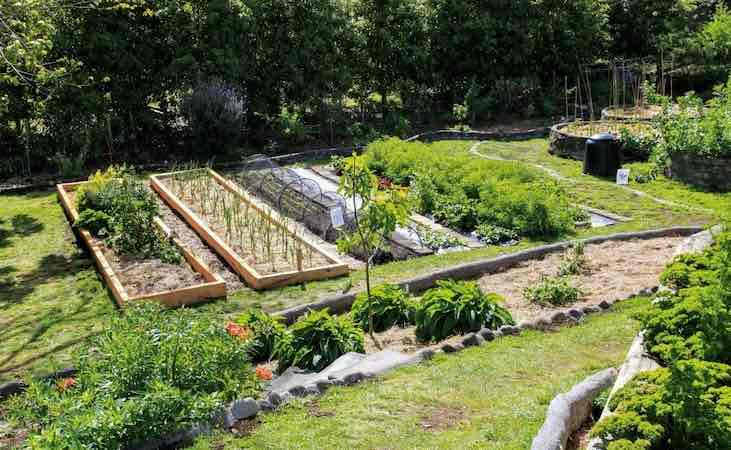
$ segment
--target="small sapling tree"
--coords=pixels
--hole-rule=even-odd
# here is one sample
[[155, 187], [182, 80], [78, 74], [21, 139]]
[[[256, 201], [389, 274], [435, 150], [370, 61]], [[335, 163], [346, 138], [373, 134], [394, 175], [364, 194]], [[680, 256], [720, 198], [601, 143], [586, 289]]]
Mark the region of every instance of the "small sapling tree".
[[411, 212], [411, 208], [406, 189], [387, 185], [387, 183], [379, 183], [378, 179], [369, 169], [364, 156], [354, 154], [350, 157], [336, 162], [342, 173], [340, 180], [339, 192], [347, 198], [354, 215], [353, 225], [348, 232], [343, 233], [337, 243], [340, 251], [363, 255], [366, 260], [366, 291], [368, 300], [369, 334], [375, 343], [371, 294], [370, 269], [376, 255], [387, 248], [386, 240], [397, 228], [407, 223]]

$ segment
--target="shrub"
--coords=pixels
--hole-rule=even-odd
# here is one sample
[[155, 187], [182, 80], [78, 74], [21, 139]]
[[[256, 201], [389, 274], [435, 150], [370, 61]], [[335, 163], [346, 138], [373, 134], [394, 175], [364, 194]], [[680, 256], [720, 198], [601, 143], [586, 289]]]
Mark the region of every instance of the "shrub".
[[198, 85], [185, 101], [184, 108], [192, 132], [194, 144], [197, 148], [196, 152], [206, 155], [222, 151], [228, 151], [236, 147], [241, 139], [247, 111], [245, 96], [237, 89], [231, 85], [221, 80], [214, 79]]
[[293, 109], [283, 107], [274, 122], [274, 127], [278, 134], [290, 144], [301, 144], [305, 142], [309, 139], [309, 133], [307, 128], [301, 115]]
[[[373, 314], [373, 323], [374, 331], [379, 332], [392, 328], [394, 326], [404, 326], [410, 323], [411, 311], [411, 307], [407, 293], [403, 289], [398, 286], [389, 284], [382, 284], [371, 289], [371, 307]], [[351, 315], [353, 322], [364, 330], [368, 330], [369, 326], [369, 311], [368, 298], [366, 293], [361, 293], [356, 298], [351, 309]]]
[[644, 329], [647, 349], [667, 364], [680, 359], [697, 358], [712, 361], [731, 362], [731, 356], [728, 351], [731, 346], [731, 313], [727, 301], [716, 286], [687, 288], [670, 297], [658, 297], [648, 310], [639, 316]]
[[731, 369], [730, 365], [694, 360], [682, 361], [670, 368], [663, 368], [638, 374], [610, 400], [610, 409], [615, 413], [600, 421], [590, 434], [609, 440], [608, 450], [643, 448], [650, 450], [723, 449], [731, 448]]
[[659, 120], [662, 140], [658, 148], [659, 152], [670, 155], [683, 153], [708, 158], [731, 158], [731, 135], [727, 131], [731, 126], [731, 78], [726, 84], [715, 91], [715, 97], [705, 105], [693, 92], [678, 100], [678, 110], [667, 109]]
[[310, 312], [288, 329], [283, 338], [278, 341], [275, 351], [275, 356], [279, 361], [278, 371], [282, 372], [292, 365], [302, 369], [320, 371], [344, 354], [350, 352], [364, 352], [364, 338], [363, 333], [348, 316], [333, 317], [326, 310]]
[[658, 136], [654, 133], [639, 133], [633, 132], [628, 128], [621, 128], [619, 138], [622, 148], [622, 155], [625, 160], [642, 161], [648, 161], [659, 142]]
[[451, 335], [456, 334], [477, 331], [484, 327], [497, 328], [503, 325], [514, 323], [511, 314], [500, 305], [504, 300], [497, 294], [483, 294], [475, 282], [460, 282], [449, 280], [437, 281], [437, 287], [427, 291], [416, 306], [415, 319], [416, 326], [415, 335], [421, 341], [440, 341]]
[[697, 286], [706, 286], [717, 283], [719, 279], [719, 271], [723, 264], [719, 259], [716, 249], [712, 248], [700, 253], [685, 254], [677, 256], [664, 270], [660, 278], [661, 283], [669, 288], [679, 289]]
[[510, 245], [515, 243], [519, 240], [519, 236], [515, 231], [495, 225], [484, 223], [477, 226], [475, 233], [479, 239], [488, 245]]
[[285, 335], [285, 327], [281, 322], [279, 317], [271, 316], [260, 310], [256, 310], [252, 309], [247, 311], [236, 320], [237, 323], [247, 328], [251, 331], [250, 337], [247, 341], [247, 351], [250, 357], [253, 362], [260, 362], [269, 360], [272, 356], [277, 343]]
[[32, 448], [101, 448], [108, 449], [139, 448], [143, 443], [164, 437], [183, 428], [209, 419], [227, 402], [239, 397], [255, 395], [259, 388], [242, 341], [229, 333], [218, 321], [188, 310], [166, 311], [153, 303], [139, 306], [131, 306], [76, 356], [77, 377], [57, 383], [35, 381], [24, 394], [11, 398], [7, 405], [9, 417], [34, 430], [29, 442]]
[[524, 298], [530, 302], [545, 306], [561, 306], [575, 303], [581, 295], [581, 290], [571, 285], [570, 281], [567, 277], [559, 276], [557, 277], [544, 277], [535, 285], [524, 288], [523, 293]]
[[454, 236], [446, 232], [438, 230], [435, 230], [425, 226], [418, 226], [415, 231], [417, 234], [422, 245], [434, 251], [458, 247], [465, 245], [465, 241], [458, 236]]

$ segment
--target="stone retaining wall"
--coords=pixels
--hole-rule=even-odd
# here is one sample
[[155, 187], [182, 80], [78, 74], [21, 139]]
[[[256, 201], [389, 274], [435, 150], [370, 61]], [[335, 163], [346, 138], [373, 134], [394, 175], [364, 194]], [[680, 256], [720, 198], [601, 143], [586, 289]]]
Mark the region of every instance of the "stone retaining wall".
[[473, 140], [478, 141], [489, 140], [512, 139], [516, 140], [540, 138], [548, 135], [549, 129], [546, 127], [529, 130], [513, 132], [495, 132], [473, 131], [443, 130], [439, 130], [422, 133], [406, 139], [406, 141], [419, 141], [428, 143], [437, 141], [450, 140]]
[[686, 183], [707, 190], [727, 192], [731, 191], [731, 158], [727, 159], [714, 159], [693, 155], [680, 153], [671, 156], [671, 177]]

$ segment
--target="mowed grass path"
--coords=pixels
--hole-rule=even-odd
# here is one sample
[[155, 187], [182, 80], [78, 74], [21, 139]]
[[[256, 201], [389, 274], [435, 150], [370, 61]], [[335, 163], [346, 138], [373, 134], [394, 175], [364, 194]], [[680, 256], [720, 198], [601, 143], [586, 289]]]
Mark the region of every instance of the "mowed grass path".
[[439, 355], [432, 361], [398, 370], [384, 377], [353, 386], [333, 388], [322, 396], [295, 400], [274, 413], [262, 415], [262, 424], [248, 437], [241, 438], [225, 433], [202, 437], [190, 447], [197, 450], [253, 448], [260, 449], [408, 449], [417, 448], [523, 450], [530, 447], [532, 439], [544, 420], [547, 405], [556, 394], [567, 391], [576, 383], [599, 370], [620, 364], [639, 328], [632, 316], [647, 305], [648, 298], [636, 298], [617, 305], [613, 311], [588, 317], [584, 324], [551, 332], [526, 332], [517, 337], [508, 337], [453, 355]]

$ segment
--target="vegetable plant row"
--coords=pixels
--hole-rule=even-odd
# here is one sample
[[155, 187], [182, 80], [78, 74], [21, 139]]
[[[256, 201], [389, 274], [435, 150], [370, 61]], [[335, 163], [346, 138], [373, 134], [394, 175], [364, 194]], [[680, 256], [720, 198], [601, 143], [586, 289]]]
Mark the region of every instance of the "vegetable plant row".
[[203, 168], [168, 173], [150, 177], [152, 186], [171, 207], [176, 210], [204, 241], [229, 263], [234, 270], [253, 288], [260, 289], [333, 277], [348, 273], [348, 266], [308, 240], [300, 226], [257, 200], [231, 182], [212, 170]]

